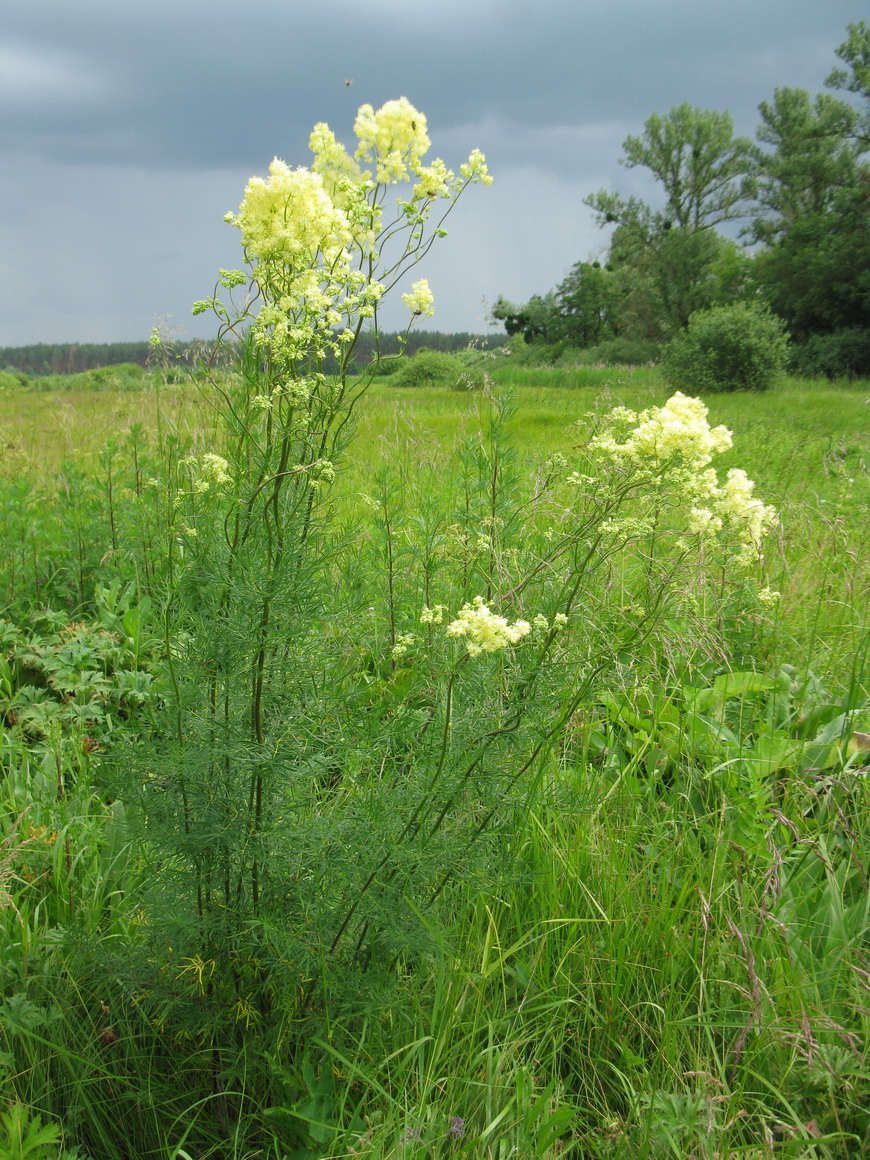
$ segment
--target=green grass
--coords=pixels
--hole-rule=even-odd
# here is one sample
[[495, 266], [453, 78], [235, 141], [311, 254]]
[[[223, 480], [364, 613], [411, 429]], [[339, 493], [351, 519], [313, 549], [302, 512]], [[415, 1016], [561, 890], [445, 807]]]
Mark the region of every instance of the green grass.
[[[695, 710], [719, 671], [710, 657], [676, 654], [645, 640], [618, 657], [527, 769], [528, 788], [505, 799], [497, 827], [420, 918], [415, 940], [353, 994], [353, 978], [307, 1009], [293, 992], [250, 1026], [217, 992], [242, 977], [253, 991], [268, 971], [295, 978], [281, 927], [240, 932], [224, 982], [195, 962], [183, 928], [149, 926], [175, 855], [135, 831], [117, 796], [118, 765], [155, 754], [136, 791], [146, 797], [179, 772], [164, 755], [161, 706], [171, 693], [165, 648], [180, 666], [189, 643], [165, 641], [161, 607], [167, 553], [181, 550], [168, 501], [184, 485], [183, 455], [216, 448], [215, 419], [193, 386], [135, 392], [5, 391], [0, 482], [5, 620], [0, 622], [0, 792], [4, 833], [26, 809], [0, 868], [0, 1091], [12, 1117], [0, 1124], [0, 1154], [47, 1160], [65, 1146], [81, 1160], [316, 1160], [320, 1157], [712, 1160], [727, 1157], [853, 1160], [870, 1148], [869, 976], [870, 778], [842, 746], [854, 729], [869, 732], [870, 456], [866, 385], [790, 382], [764, 394], [711, 397], [710, 422], [731, 428], [735, 444], [721, 464], [744, 467], [782, 520], [769, 556], [770, 584], [784, 593], [776, 611], [705, 626], [764, 678]], [[392, 664], [378, 640], [390, 631], [384, 577], [389, 577], [401, 628], [416, 626], [422, 577], [450, 583], [449, 521], [459, 517], [471, 446], [486, 469], [488, 402], [479, 393], [403, 389], [378, 380], [359, 409], [357, 434], [331, 494], [343, 535], [331, 579], [334, 608], [319, 630], [323, 672], [287, 673], [286, 732], [315, 773], [285, 820], [288, 863], [311, 857], [312, 905], [327, 907], [332, 863], [365, 849], [380, 812], [409, 810], [414, 745], [426, 753], [428, 712], [444, 674], [421, 672], [417, 656]], [[514, 452], [500, 510], [505, 518], [554, 452], [577, 461], [593, 415], [617, 404], [643, 409], [668, 398], [655, 370], [497, 368], [496, 384], [511, 380], [518, 408], [506, 427]], [[455, 719], [436, 717], [442, 737], [476, 736], [460, 701], [508, 713], [511, 674], [456, 684]], [[621, 576], [600, 574], [579, 617], [601, 632]], [[389, 537], [360, 495], [387, 494], [396, 511]], [[479, 822], [485, 791], [456, 813], [458, 835]], [[518, 552], [537, 536], [533, 505], [515, 525]], [[323, 708], [315, 730], [297, 708], [304, 689]], [[584, 655], [565, 654], [566, 688], [582, 674]], [[30, 1129], [30, 1151], [13, 1150]], [[288, 890], [281, 913], [299, 904]]]

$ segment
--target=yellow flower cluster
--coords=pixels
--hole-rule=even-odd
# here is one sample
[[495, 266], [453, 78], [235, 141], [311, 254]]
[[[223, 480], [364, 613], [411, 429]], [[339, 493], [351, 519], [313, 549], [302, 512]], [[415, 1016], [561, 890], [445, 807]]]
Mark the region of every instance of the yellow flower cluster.
[[478, 149], [473, 149], [467, 162], [460, 166], [460, 174], [467, 181], [474, 183], [480, 183], [486, 186], [491, 185], [493, 180], [489, 174], [483, 153]]
[[323, 179], [325, 187], [334, 203], [340, 204], [350, 186], [360, 184], [364, 179], [363, 174], [355, 160], [348, 153], [344, 146], [336, 141], [335, 135], [326, 123], [321, 122], [314, 126], [309, 141], [309, 147], [316, 156], [312, 167]]
[[377, 112], [368, 104], [359, 107], [354, 129], [359, 142], [355, 158], [375, 165], [377, 183], [390, 184], [407, 180], [418, 171], [421, 157], [429, 150], [430, 140], [426, 131], [427, 125], [425, 116], [415, 109], [404, 96], [397, 100], [387, 101]]
[[443, 619], [443, 615], [446, 610], [446, 606], [439, 604], [430, 609], [428, 606], [424, 606], [419, 619], [420, 624], [433, 625], [440, 625]]
[[[686, 531], [703, 539], [722, 535], [738, 546], [732, 562], [746, 568], [758, 559], [764, 538], [778, 523], [776, 511], [753, 495], [754, 484], [742, 469], [732, 468], [721, 486], [716, 470], [709, 466], [713, 456], [732, 447], [732, 434], [723, 425], [712, 429], [707, 422], [707, 408], [701, 401], [678, 392], [662, 406], [636, 413], [620, 406], [610, 412], [608, 426], [591, 440], [591, 449], [620, 463], [648, 472], [651, 481], [660, 482], [663, 471], [686, 510]], [[629, 537], [645, 534], [642, 522], [635, 520]], [[602, 524], [602, 531], [609, 533], [617, 530], [615, 520]]]
[[306, 269], [321, 258], [328, 263], [335, 260], [350, 242], [351, 236], [345, 213], [335, 206], [325, 188], [321, 175], [304, 168], [291, 169], [276, 157], [269, 167], [269, 178], [252, 177], [247, 184], [239, 213], [230, 220], [241, 230], [244, 249], [251, 259], [262, 261], [277, 261], [297, 270]]
[[473, 603], [464, 605], [457, 618], [448, 625], [446, 631], [448, 636], [465, 638], [468, 656], [476, 656], [484, 652], [495, 652], [519, 643], [531, 630], [530, 624], [522, 619], [511, 624], [504, 618], [493, 613], [485, 603], [483, 597], [474, 597]]
[[[610, 413], [611, 429], [594, 437], [591, 443], [593, 448], [636, 463], [653, 461], [659, 463], [677, 459], [682, 463], [695, 469], [708, 465], [713, 456], [730, 448], [732, 444], [731, 432], [723, 426], [711, 429], [707, 421], [708, 408], [699, 399], [688, 397], [677, 391], [661, 408], [648, 409], [638, 414], [620, 406]], [[614, 427], [637, 424], [624, 442], [619, 442]]]
[[753, 495], [754, 484], [742, 469], [735, 468], [728, 471], [725, 484], [713, 496], [714, 513], [723, 521], [723, 527], [732, 528], [743, 545], [737, 561], [749, 566], [760, 554], [764, 537], [778, 525], [778, 516], [776, 510]]
[[227, 461], [221, 456], [214, 453], [205, 453], [201, 456], [200, 465], [202, 475], [212, 483], [219, 485], [231, 483], [232, 479]]
[[[371, 105], [360, 106], [354, 127], [358, 142], [354, 157], [323, 121], [314, 126], [309, 142], [314, 158], [311, 168], [292, 168], [275, 157], [266, 177], [251, 177], [238, 212], [224, 218], [241, 232], [246, 260], [251, 264], [258, 305], [252, 327], [253, 341], [270, 350], [277, 365], [290, 367], [304, 359], [332, 354], [340, 358], [355, 338], [359, 320], [373, 317], [385, 288], [377, 275], [380, 245], [389, 243], [400, 229], [382, 229], [382, 206], [386, 185], [415, 181], [410, 201], [398, 201], [399, 219], [410, 233], [404, 258], [426, 252], [420, 241], [435, 199], [455, 200], [469, 183], [490, 183], [483, 155], [475, 149], [457, 177], [439, 158], [424, 166], [422, 159], [430, 145], [425, 118], [404, 96], [375, 110]], [[427, 282], [417, 281], [405, 300], [414, 315], [431, 315], [435, 310]], [[219, 297], [196, 302], [193, 313], [214, 310], [225, 322], [230, 316]], [[245, 273], [221, 270], [221, 286], [228, 291], [247, 282]], [[277, 403], [274, 397], [261, 396], [256, 405], [267, 412]], [[432, 235], [444, 235], [439, 223]]]
[[434, 298], [426, 278], [413, 282], [411, 292], [402, 295], [402, 300], [414, 316], [424, 315], [429, 316], [433, 315], [435, 311], [434, 304]]

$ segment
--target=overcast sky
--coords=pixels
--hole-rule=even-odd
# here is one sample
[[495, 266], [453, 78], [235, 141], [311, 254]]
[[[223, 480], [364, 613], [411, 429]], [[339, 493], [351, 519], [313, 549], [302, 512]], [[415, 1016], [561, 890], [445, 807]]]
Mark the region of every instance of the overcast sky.
[[[427, 116], [433, 153], [455, 168], [474, 146], [483, 149], [495, 180], [490, 188], [472, 187], [453, 217], [450, 233], [423, 268], [437, 297], [432, 329], [485, 332], [487, 311], [499, 294], [518, 301], [553, 288], [575, 262], [600, 255], [607, 244], [581, 199], [603, 186], [655, 201], [656, 187], [618, 164], [622, 141], [651, 115], [683, 103], [732, 113], [738, 134], [755, 135], [758, 104], [782, 85], [821, 91], [851, 22], [867, 19], [867, 0], [327, 0], [6, 0], [0, 35], [0, 343], [142, 341], [161, 318], [187, 336], [211, 333], [210, 321], [189, 316], [192, 301], [210, 295], [218, 268], [240, 265], [239, 235], [222, 218], [238, 205], [249, 175], [264, 174], [274, 155], [293, 166], [309, 164], [308, 137], [314, 123], [323, 120], [350, 146], [356, 107], [404, 95]], [[381, 324], [400, 325], [405, 310], [398, 302]]]

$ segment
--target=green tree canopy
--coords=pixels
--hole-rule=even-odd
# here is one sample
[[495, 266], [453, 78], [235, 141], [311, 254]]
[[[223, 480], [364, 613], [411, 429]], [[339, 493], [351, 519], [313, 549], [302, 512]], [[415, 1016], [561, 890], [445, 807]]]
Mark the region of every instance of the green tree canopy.
[[757, 205], [749, 234], [753, 241], [772, 242], [804, 218], [829, 211], [840, 191], [854, 187], [857, 178], [859, 147], [851, 138], [858, 118], [857, 110], [830, 94], [818, 94], [814, 101], [804, 89], [777, 88], [773, 100], [759, 105], [762, 122], [757, 131], [757, 138], [768, 150], [755, 150], [755, 196]]
[[628, 136], [623, 144], [624, 156], [621, 163], [630, 168], [642, 166], [650, 170], [663, 187], [666, 198], [665, 216], [674, 226], [696, 230], [719, 225], [742, 215], [744, 201], [748, 193], [747, 181], [753, 150], [748, 138], [734, 136], [733, 120], [728, 112], [704, 111], [683, 103], [664, 116], [654, 113], [646, 121], [641, 136]]
[[[863, 96], [870, 104], [870, 27], [863, 21], [847, 26], [849, 35], [846, 41], [837, 48], [836, 54], [847, 67], [833, 69], [826, 82], [829, 87]], [[854, 132], [864, 149], [870, 147], [870, 106], [863, 111], [857, 120]]]

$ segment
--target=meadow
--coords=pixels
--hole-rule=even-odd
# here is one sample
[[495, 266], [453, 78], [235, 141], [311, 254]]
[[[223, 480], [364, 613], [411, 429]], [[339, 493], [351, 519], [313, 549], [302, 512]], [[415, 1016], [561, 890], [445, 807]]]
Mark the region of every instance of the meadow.
[[[660, 423], [670, 394], [654, 368], [515, 369], [499, 364], [485, 391], [408, 390], [377, 378], [354, 406], [330, 454], [263, 472], [273, 410], [250, 420], [252, 385], [226, 378], [178, 385], [153, 374], [139, 390], [3, 391], [1, 472], [0, 633], [1, 922], [0, 1157], [154, 1160], [481, 1157], [844, 1159], [870, 1150], [870, 783], [866, 777], [870, 720], [870, 387], [788, 379], [766, 393], [711, 396], [692, 451], [641, 461], [624, 453], [647, 410]], [[777, 519], [743, 494], [742, 523], [726, 517], [726, 472], [743, 468]], [[713, 535], [685, 499], [705, 494], [720, 525]], [[713, 444], [722, 493], [697, 481], [713, 460]], [[231, 416], [245, 414], [246, 437], [235, 439]]]

